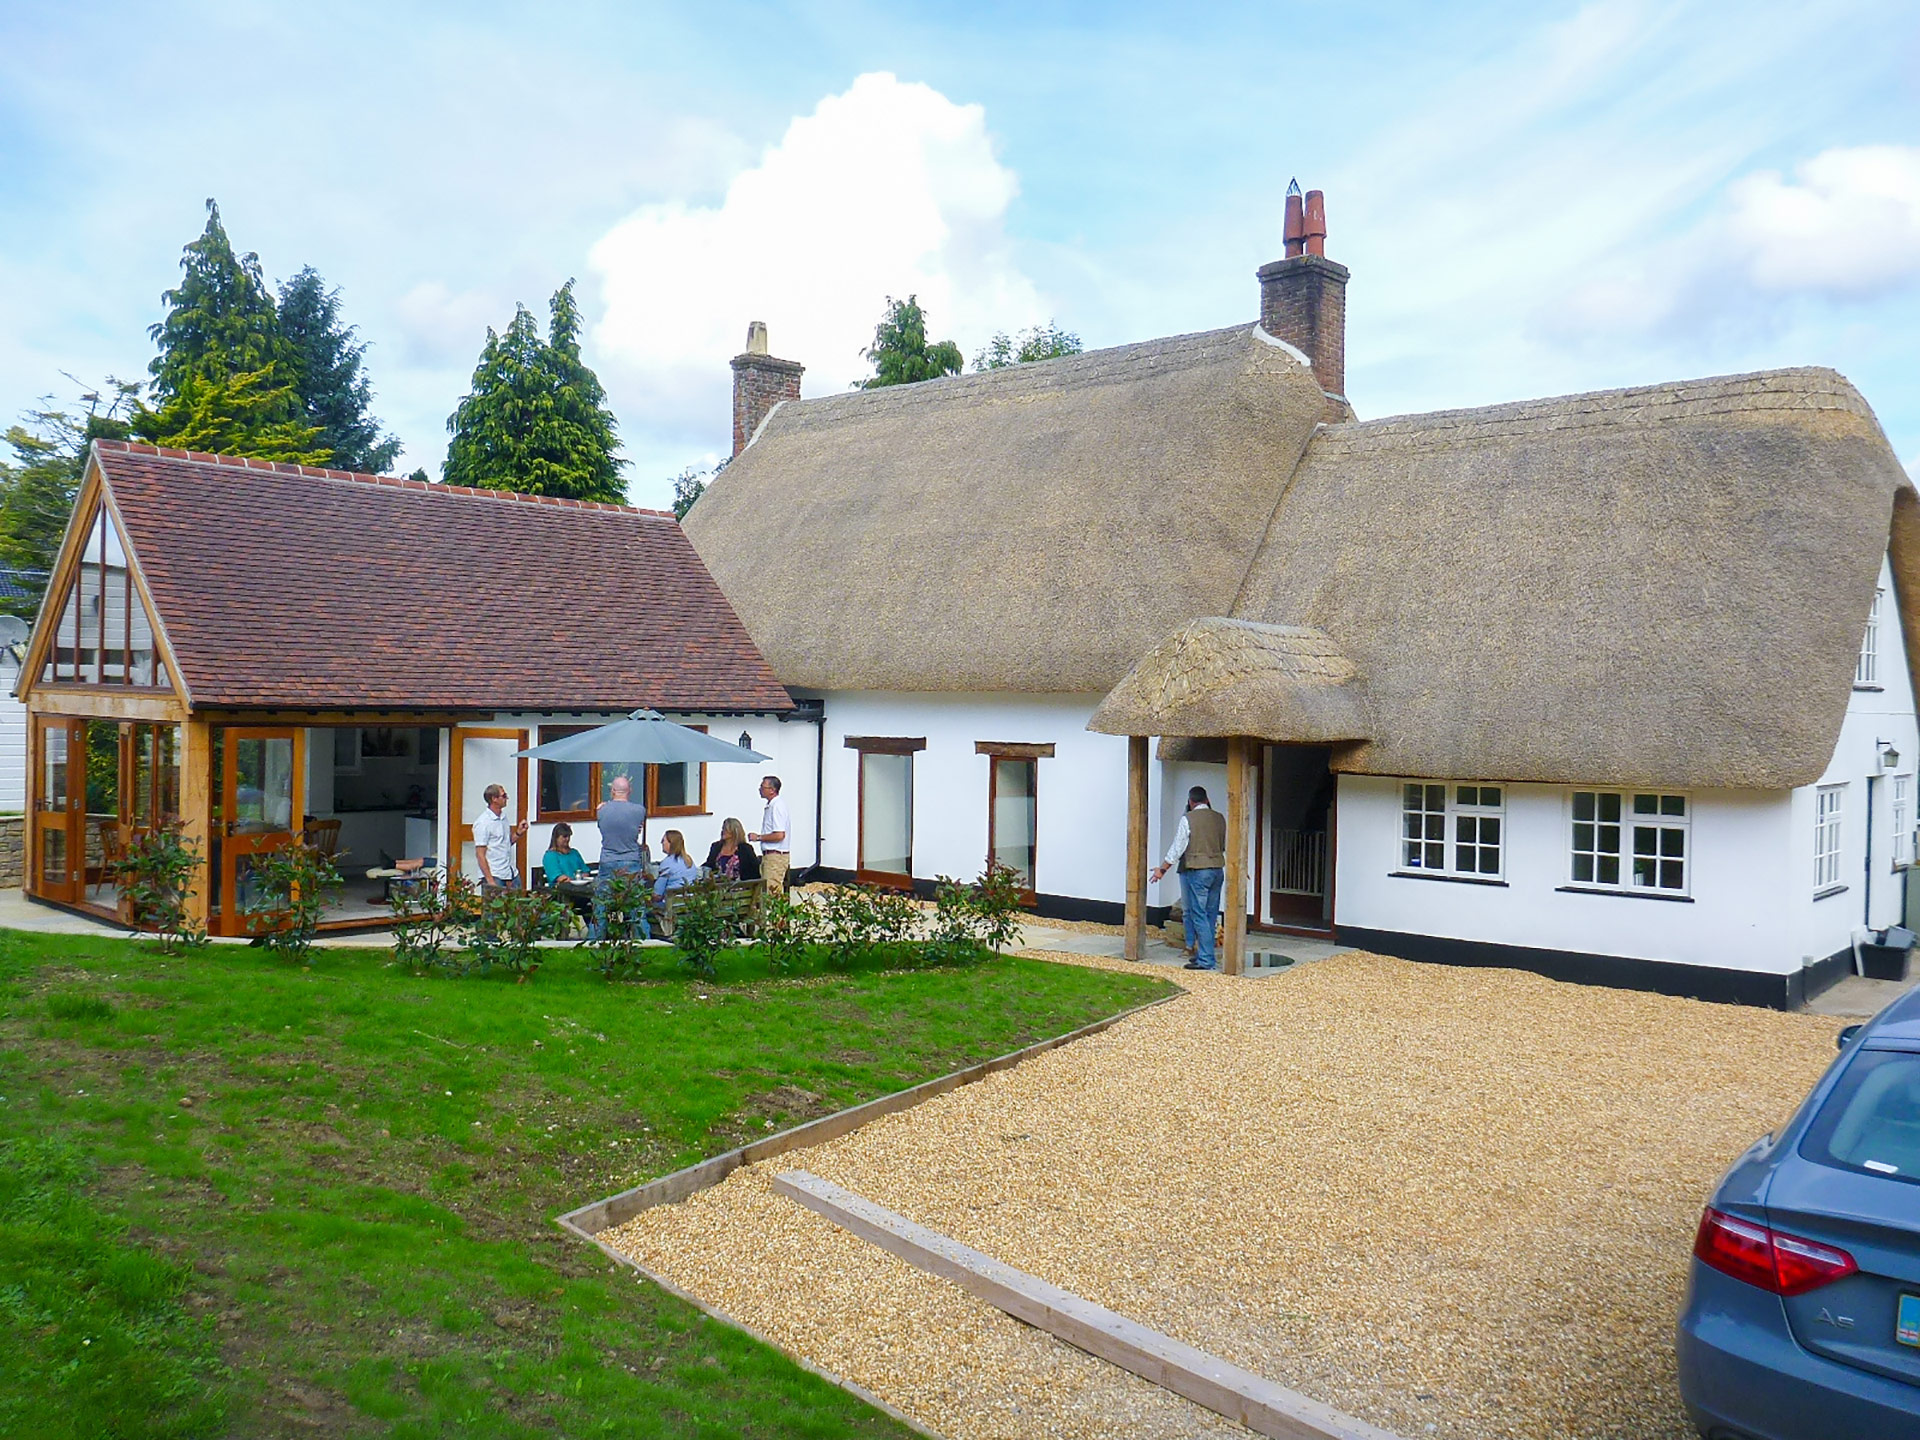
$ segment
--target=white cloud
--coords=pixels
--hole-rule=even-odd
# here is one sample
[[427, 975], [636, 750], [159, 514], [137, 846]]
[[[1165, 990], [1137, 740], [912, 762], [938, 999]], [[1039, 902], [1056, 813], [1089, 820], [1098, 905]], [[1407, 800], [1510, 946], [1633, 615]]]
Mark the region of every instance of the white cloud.
[[394, 314], [403, 344], [403, 358], [410, 363], [425, 365], [454, 365], [478, 357], [487, 326], [503, 328], [512, 320], [512, 305], [481, 289], [456, 292], [441, 280], [416, 283], [394, 303]]
[[1826, 150], [1796, 168], [1792, 183], [1773, 170], [1747, 176], [1730, 187], [1732, 210], [1727, 229], [1732, 245], [1745, 252], [1746, 271], [1756, 288], [1773, 291], [1811, 291], [1850, 296], [1870, 295], [1920, 275], [1920, 147], [1880, 145]]
[[767, 321], [774, 354], [807, 364], [806, 392], [830, 394], [870, 371], [858, 352], [870, 341], [886, 297], [916, 294], [930, 315], [934, 338], [955, 337], [969, 351], [995, 329], [1013, 329], [1048, 318], [1038, 295], [1013, 258], [1003, 223], [1019, 184], [995, 154], [982, 106], [957, 104], [927, 86], [872, 72], [791, 122], [781, 140], [732, 181], [717, 208], [670, 202], [645, 205], [610, 230], [590, 252], [606, 307], [593, 335], [595, 356], [624, 419], [658, 430], [711, 434], [726, 429], [731, 378], [726, 361], [742, 349], [749, 320]]

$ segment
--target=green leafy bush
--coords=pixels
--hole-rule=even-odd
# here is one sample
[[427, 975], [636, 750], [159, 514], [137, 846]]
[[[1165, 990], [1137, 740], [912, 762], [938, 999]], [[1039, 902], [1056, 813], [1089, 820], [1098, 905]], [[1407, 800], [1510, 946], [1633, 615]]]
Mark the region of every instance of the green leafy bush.
[[784, 891], [763, 897], [759, 935], [771, 971], [776, 974], [790, 973], [803, 963], [808, 949], [820, 936], [820, 916], [812, 905]]
[[342, 880], [331, 857], [317, 848], [297, 841], [256, 856], [251, 872], [258, 890], [249, 908], [249, 927], [268, 948], [285, 960], [307, 962], [323, 911], [325, 891]]
[[870, 886], [838, 886], [826, 892], [817, 937], [827, 948], [829, 965], [837, 969], [851, 969], [863, 959], [877, 958], [885, 950], [899, 951], [911, 940], [921, 920], [921, 911], [909, 894]]
[[157, 935], [163, 950], [172, 953], [183, 947], [206, 943], [206, 930], [189, 919], [186, 907], [204, 863], [198, 840], [187, 839], [176, 824], [136, 834], [129, 843], [124, 857], [108, 866], [108, 874], [129, 906], [132, 923]]
[[471, 882], [460, 876], [448, 877], [441, 871], [391, 885], [388, 902], [394, 916], [391, 924], [396, 962], [418, 975], [448, 965], [451, 954], [463, 946], [478, 911], [478, 899]]
[[589, 942], [587, 948], [599, 972], [609, 980], [637, 974], [642, 963], [649, 916], [653, 906], [651, 888], [641, 876], [629, 874], [612, 874], [597, 893], [596, 900], [604, 927], [602, 937]]
[[1020, 885], [1012, 869], [991, 861], [978, 879], [969, 884], [943, 876], [937, 880], [935, 917], [927, 946], [929, 958], [943, 964], [968, 963], [1002, 951], [1019, 938]]
[[565, 937], [571, 930], [573, 916], [569, 907], [545, 893], [504, 890], [483, 894], [472, 927], [471, 951], [474, 967], [484, 972], [499, 967], [514, 975], [517, 983], [525, 983], [540, 968], [538, 941]]
[[697, 978], [710, 981], [717, 977], [717, 956], [737, 934], [737, 923], [730, 897], [731, 885], [714, 877], [706, 877], [670, 893], [673, 903], [673, 943], [680, 953], [683, 966]]

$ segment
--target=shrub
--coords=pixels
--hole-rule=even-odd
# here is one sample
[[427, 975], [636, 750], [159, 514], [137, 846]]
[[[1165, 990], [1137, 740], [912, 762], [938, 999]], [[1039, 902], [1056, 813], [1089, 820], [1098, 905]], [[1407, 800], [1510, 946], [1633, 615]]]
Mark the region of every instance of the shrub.
[[251, 871], [258, 891], [249, 908], [249, 926], [267, 947], [285, 960], [307, 961], [322, 913], [325, 889], [340, 884], [340, 876], [330, 856], [310, 845], [296, 841], [258, 855]]
[[487, 971], [497, 966], [514, 974], [517, 983], [525, 983], [539, 967], [538, 940], [567, 936], [572, 927], [572, 912], [568, 906], [544, 893], [505, 890], [484, 894], [472, 923], [473, 968]]
[[168, 953], [207, 942], [205, 929], [187, 919], [187, 903], [204, 863], [198, 841], [186, 838], [176, 824], [134, 835], [123, 858], [109, 865], [109, 875], [130, 907], [132, 923], [157, 934], [161, 947]]
[[818, 938], [820, 923], [817, 911], [803, 900], [797, 900], [785, 892], [766, 895], [762, 903], [760, 938], [771, 972], [778, 974], [789, 973], [803, 962], [807, 949]]
[[651, 888], [642, 877], [630, 874], [612, 874], [595, 897], [604, 928], [602, 937], [589, 942], [588, 949], [600, 973], [609, 980], [637, 973], [644, 955], [643, 944], [647, 934], [647, 919], [652, 907]]
[[736, 934], [736, 923], [727, 906], [728, 883], [712, 877], [705, 877], [673, 892], [673, 943], [681, 954], [683, 966], [697, 978], [709, 981], [716, 978], [718, 954]]
[[818, 936], [827, 948], [829, 965], [838, 969], [850, 969], [862, 960], [877, 956], [884, 948], [898, 947], [911, 939], [920, 920], [920, 910], [909, 895], [868, 886], [839, 886], [827, 891]]
[[968, 963], [1004, 949], [1018, 938], [1020, 888], [1013, 870], [990, 860], [980, 877], [969, 885], [942, 875], [937, 882], [935, 918], [927, 949], [935, 963]]
[[389, 894], [396, 961], [417, 974], [448, 966], [450, 953], [463, 944], [479, 907], [473, 885], [463, 877], [436, 872], [392, 886]]

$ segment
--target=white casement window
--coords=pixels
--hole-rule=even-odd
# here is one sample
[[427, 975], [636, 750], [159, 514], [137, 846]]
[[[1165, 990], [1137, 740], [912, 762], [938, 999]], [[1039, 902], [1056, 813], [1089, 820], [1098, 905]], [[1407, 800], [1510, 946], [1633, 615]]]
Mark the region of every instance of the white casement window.
[[1572, 793], [1571, 878], [1576, 885], [1673, 895], [1687, 895], [1690, 882], [1690, 804], [1684, 794], [1649, 792], [1576, 791]]
[[1892, 851], [1893, 863], [1896, 868], [1911, 866], [1914, 862], [1914, 823], [1912, 803], [1913, 779], [1912, 774], [1895, 774], [1891, 779], [1890, 817], [1892, 829]]
[[1816, 796], [1815, 854], [1815, 891], [1826, 890], [1840, 884], [1841, 868], [1842, 819], [1845, 784], [1819, 787]]
[[1410, 783], [1403, 786], [1403, 836], [1401, 860], [1404, 869], [1496, 879], [1503, 873], [1504, 835], [1504, 790], [1500, 786]]
[[1884, 588], [1877, 588], [1873, 598], [1856, 670], [1854, 685], [1859, 686], [1874, 686], [1879, 684], [1878, 673], [1878, 640], [1885, 593]]

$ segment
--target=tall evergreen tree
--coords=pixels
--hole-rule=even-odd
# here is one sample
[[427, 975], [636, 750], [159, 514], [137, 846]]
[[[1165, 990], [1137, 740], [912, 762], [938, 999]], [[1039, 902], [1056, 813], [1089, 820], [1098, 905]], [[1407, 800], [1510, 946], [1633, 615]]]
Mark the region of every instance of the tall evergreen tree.
[[552, 298], [548, 337], [543, 340], [534, 317], [521, 305], [503, 335], [490, 329], [469, 390], [449, 419], [450, 444], [441, 479], [449, 483], [597, 501], [621, 501], [624, 497], [616, 422], [599, 381], [581, 357], [579, 337], [582, 322], [570, 279]]
[[957, 374], [964, 368], [964, 355], [952, 340], [928, 343], [926, 315], [917, 302], [917, 295], [910, 295], [904, 302], [888, 296], [886, 312], [876, 328], [873, 345], [861, 353], [874, 364], [875, 375], [855, 383], [855, 388], [879, 388]]
[[148, 332], [160, 349], [150, 367], [155, 408], [139, 405], [132, 424], [136, 434], [155, 443], [267, 459], [325, 464], [332, 452], [319, 438], [320, 428], [307, 422], [295, 385], [297, 360], [280, 327], [274, 300], [254, 253], [236, 257], [213, 200], [207, 200], [208, 221], [201, 237], [184, 248], [181, 285], [162, 294], [168, 314]]
[[51, 396], [43, 400], [41, 408], [28, 414], [26, 425], [15, 425], [6, 432], [5, 443], [14, 453], [13, 464], [0, 460], [0, 563], [14, 570], [29, 597], [0, 600], [0, 611], [31, 618], [40, 606], [49, 574], [64, 536], [84, 469], [88, 446], [94, 438], [125, 439], [130, 434], [126, 416], [141, 386], [109, 378], [105, 385], [80, 397], [84, 410], [57, 409]]
[[309, 424], [319, 428], [318, 441], [332, 452], [329, 464], [340, 469], [383, 474], [396, 460], [403, 446], [397, 436], [382, 436], [380, 422], [369, 413], [372, 400], [370, 381], [362, 367], [366, 345], [355, 340], [356, 328], [340, 321], [339, 289], [329, 289], [313, 267], [307, 266], [279, 288], [278, 322], [292, 359], [292, 380]]

